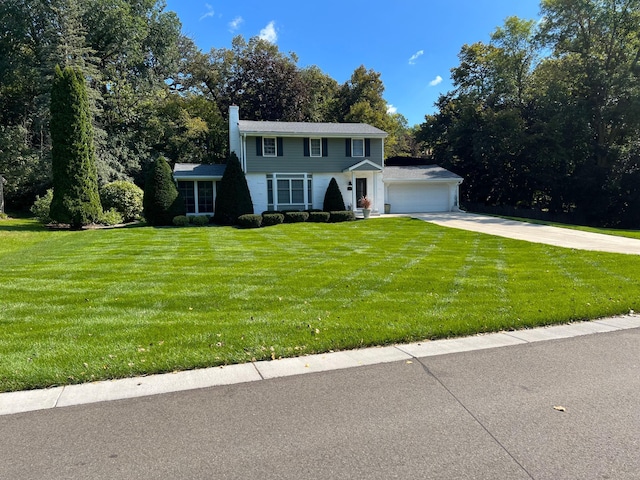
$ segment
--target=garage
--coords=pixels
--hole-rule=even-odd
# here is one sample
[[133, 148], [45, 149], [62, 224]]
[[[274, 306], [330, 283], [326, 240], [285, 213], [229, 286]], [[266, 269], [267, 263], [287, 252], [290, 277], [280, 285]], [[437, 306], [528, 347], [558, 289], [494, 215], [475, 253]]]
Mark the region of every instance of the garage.
[[459, 186], [462, 182], [462, 178], [451, 172], [436, 165], [422, 165], [420, 166], [398, 166], [386, 167], [383, 174], [383, 180], [385, 188], [385, 203], [389, 205], [389, 213], [443, 212], [458, 210]]

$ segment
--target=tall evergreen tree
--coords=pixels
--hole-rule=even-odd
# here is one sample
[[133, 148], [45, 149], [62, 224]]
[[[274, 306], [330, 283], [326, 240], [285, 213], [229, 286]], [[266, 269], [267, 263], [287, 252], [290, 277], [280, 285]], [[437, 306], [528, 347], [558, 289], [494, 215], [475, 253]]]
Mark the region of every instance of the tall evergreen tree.
[[225, 171], [221, 180], [217, 186], [214, 221], [219, 224], [230, 225], [236, 224], [239, 216], [253, 213], [253, 204], [244, 173], [239, 160], [235, 153], [232, 152], [227, 162]]
[[169, 165], [164, 157], [158, 157], [149, 170], [146, 177], [143, 201], [143, 214], [148, 224], [156, 226], [167, 225], [171, 225], [174, 217], [178, 215], [184, 215], [186, 211], [183, 198], [179, 194]]
[[60, 223], [67, 223], [76, 228], [96, 221], [103, 210], [99, 198], [91, 118], [84, 77], [80, 71], [69, 67], [62, 70], [56, 65], [51, 94], [51, 123], [53, 188], [54, 192], [50, 212], [52, 219]]

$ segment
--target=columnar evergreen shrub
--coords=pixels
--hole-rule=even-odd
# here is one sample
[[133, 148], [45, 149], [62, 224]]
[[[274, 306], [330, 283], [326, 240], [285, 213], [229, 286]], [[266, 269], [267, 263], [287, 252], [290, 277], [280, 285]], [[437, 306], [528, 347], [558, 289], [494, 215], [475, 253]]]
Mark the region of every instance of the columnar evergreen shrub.
[[281, 224], [284, 222], [284, 215], [280, 213], [268, 212], [262, 213], [262, 226], [269, 226]]
[[139, 219], [143, 210], [143, 198], [144, 194], [143, 190], [133, 183], [122, 180], [109, 183], [101, 189], [100, 194], [102, 205], [105, 210], [115, 208], [122, 216], [125, 222], [129, 222]]
[[214, 221], [219, 224], [228, 225], [237, 224], [239, 216], [247, 214], [253, 214], [253, 205], [249, 189], [247, 184], [245, 175], [240, 164], [238, 157], [232, 152], [228, 158], [224, 174], [221, 180], [217, 185], [217, 192], [215, 204], [215, 208]]
[[321, 212], [323, 211], [318, 212], [314, 211], [315, 212], [310, 212], [309, 215], [308, 222], [320, 223], [324, 223], [328, 222], [330, 217], [330, 213], [328, 212]]
[[307, 221], [309, 217], [309, 213], [301, 211], [289, 211], [284, 213], [284, 223], [298, 223]]
[[102, 211], [99, 195], [91, 116], [84, 77], [81, 71], [68, 67], [62, 70], [56, 65], [51, 91], [51, 115], [50, 126], [52, 146], [51, 155], [52, 160], [53, 194], [50, 211], [51, 219], [59, 223], [69, 224], [76, 228], [97, 221]]
[[262, 224], [262, 216], [258, 214], [246, 214], [240, 215], [237, 219], [237, 223], [240, 227], [247, 228], [259, 228]]
[[145, 185], [143, 201], [143, 211], [146, 221], [151, 225], [157, 226], [164, 225], [172, 225], [172, 221], [175, 216], [184, 215], [186, 211], [183, 200], [178, 191], [169, 165], [163, 157], [159, 157], [151, 166], [147, 174]]
[[339, 188], [337, 182], [334, 177], [332, 177], [325, 194], [323, 205], [323, 210], [328, 212], [335, 211], [342, 211], [346, 210], [343, 198]]
[[347, 210], [342, 211], [331, 211], [329, 220], [331, 223], [335, 223], [355, 220], [355, 215], [353, 211]]

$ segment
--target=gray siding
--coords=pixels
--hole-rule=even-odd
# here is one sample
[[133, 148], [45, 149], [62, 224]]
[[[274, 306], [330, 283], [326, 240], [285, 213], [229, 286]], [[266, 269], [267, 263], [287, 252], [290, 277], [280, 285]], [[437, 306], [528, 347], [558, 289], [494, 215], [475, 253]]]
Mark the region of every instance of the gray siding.
[[297, 137], [283, 138], [283, 156], [271, 157], [257, 156], [256, 147], [256, 137], [248, 136], [246, 140], [246, 157], [247, 173], [312, 173], [316, 172], [321, 173], [341, 172], [349, 167], [366, 159], [383, 166], [383, 139], [370, 139], [370, 151], [371, 155], [363, 157], [346, 157], [345, 138], [328, 138], [328, 157], [304, 157], [303, 138]]

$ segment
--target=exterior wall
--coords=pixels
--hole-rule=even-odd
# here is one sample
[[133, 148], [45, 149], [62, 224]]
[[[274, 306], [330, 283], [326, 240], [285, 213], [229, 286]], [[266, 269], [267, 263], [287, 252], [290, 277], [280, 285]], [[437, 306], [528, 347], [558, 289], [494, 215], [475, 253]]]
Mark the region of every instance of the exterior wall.
[[295, 173], [305, 172], [314, 174], [321, 173], [340, 172], [361, 161], [367, 159], [379, 165], [383, 166], [383, 139], [370, 139], [370, 155], [363, 157], [346, 157], [345, 138], [327, 138], [327, 157], [304, 157], [303, 137], [283, 137], [283, 156], [270, 157], [258, 156], [256, 149], [256, 136], [246, 136], [246, 158], [245, 162], [247, 174], [260, 172]]
[[266, 174], [246, 174], [246, 178], [254, 208], [254, 213], [260, 214], [268, 209], [268, 198]]

